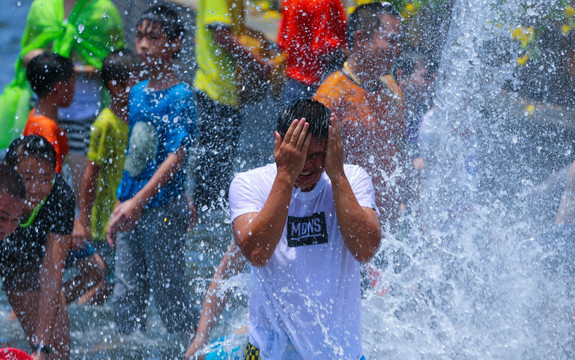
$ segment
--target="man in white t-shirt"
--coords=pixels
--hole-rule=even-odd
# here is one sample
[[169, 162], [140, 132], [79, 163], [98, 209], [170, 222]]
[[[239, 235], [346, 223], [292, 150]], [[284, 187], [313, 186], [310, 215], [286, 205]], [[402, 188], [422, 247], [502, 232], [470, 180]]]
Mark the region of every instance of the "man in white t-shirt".
[[249, 342], [246, 359], [362, 359], [360, 309], [360, 263], [371, 259], [379, 247], [381, 234], [376, 212], [373, 186], [370, 178], [364, 170], [354, 165], [343, 165], [343, 146], [336, 118], [328, 109], [317, 101], [301, 100], [284, 111], [279, 117], [274, 150], [275, 163], [236, 175], [230, 187], [230, 208], [235, 238], [243, 254], [251, 264], [253, 281], [250, 302]]

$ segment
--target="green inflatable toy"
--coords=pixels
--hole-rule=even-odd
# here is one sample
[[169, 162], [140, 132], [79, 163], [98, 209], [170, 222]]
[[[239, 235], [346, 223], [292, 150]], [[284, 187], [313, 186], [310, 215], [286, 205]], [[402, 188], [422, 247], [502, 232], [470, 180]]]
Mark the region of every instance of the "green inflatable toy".
[[114, 4], [109, 0], [78, 0], [68, 18], [65, 19], [64, 0], [35, 0], [30, 7], [27, 19], [27, 23], [21, 43], [21, 51], [15, 66], [15, 78], [4, 90], [0, 98], [0, 149], [7, 148], [11, 142], [21, 134], [26, 123], [31, 106], [30, 102], [33, 93], [27, 81], [25, 69], [22, 63], [22, 58], [29, 52], [36, 49], [48, 50], [69, 58], [72, 52], [85, 64], [101, 69], [102, 61], [109, 52], [124, 46], [122, 20]]

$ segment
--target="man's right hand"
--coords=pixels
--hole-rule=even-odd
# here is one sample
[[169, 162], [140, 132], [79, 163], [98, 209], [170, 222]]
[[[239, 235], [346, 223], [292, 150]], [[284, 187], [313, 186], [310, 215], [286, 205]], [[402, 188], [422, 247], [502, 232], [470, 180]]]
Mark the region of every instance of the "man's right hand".
[[304, 118], [294, 120], [288, 129], [283, 139], [277, 131], [275, 132], [274, 153], [278, 176], [282, 176], [292, 184], [294, 184], [296, 180], [303, 170], [306, 161], [308, 148], [311, 140], [311, 135], [307, 134], [309, 125]]

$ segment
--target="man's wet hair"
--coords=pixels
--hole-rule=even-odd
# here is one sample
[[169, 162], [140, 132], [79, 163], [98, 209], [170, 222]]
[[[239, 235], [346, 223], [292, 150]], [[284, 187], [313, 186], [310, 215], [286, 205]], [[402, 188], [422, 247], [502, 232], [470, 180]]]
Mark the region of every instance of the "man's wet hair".
[[31, 156], [39, 160], [47, 160], [51, 166], [55, 169], [57, 164], [57, 156], [53, 147], [49, 141], [38, 135], [31, 135], [27, 136], [22, 136], [13, 141], [9, 147], [5, 159], [5, 163], [14, 169], [23, 158]]
[[48, 52], [44, 52], [33, 58], [29, 63], [26, 70], [27, 77], [33, 91], [39, 96], [48, 95], [58, 81], [67, 81], [75, 75], [74, 66], [71, 60], [55, 53]]
[[360, 31], [367, 35], [370, 39], [382, 26], [381, 17], [383, 15], [389, 15], [399, 19], [401, 16], [394, 6], [387, 2], [375, 2], [362, 5], [356, 8], [349, 18], [346, 32], [347, 42], [350, 49], [354, 48], [356, 41], [356, 31]]
[[103, 62], [101, 73], [101, 77], [104, 84], [107, 88], [110, 81], [115, 81], [121, 84], [125, 84], [131, 76], [138, 74], [142, 69], [139, 56], [129, 49], [119, 49], [109, 53], [106, 57]]
[[143, 12], [136, 26], [137, 28], [146, 20], [151, 23], [160, 25], [170, 41], [178, 38], [182, 38], [185, 34], [186, 30], [184, 25], [184, 21], [175, 5], [167, 3], [162, 3], [152, 6]]
[[22, 201], [26, 200], [26, 194], [25, 185], [23, 180], [20, 174], [12, 167], [8, 165], [4, 164], [0, 164], [0, 192], [5, 192], [14, 197]]
[[280, 114], [277, 124], [277, 130], [282, 137], [283, 138], [293, 121], [297, 119], [305, 118], [309, 125], [308, 132], [320, 140], [327, 140], [328, 138], [331, 114], [331, 110], [316, 100], [304, 99], [306, 100], [300, 100], [284, 109]]

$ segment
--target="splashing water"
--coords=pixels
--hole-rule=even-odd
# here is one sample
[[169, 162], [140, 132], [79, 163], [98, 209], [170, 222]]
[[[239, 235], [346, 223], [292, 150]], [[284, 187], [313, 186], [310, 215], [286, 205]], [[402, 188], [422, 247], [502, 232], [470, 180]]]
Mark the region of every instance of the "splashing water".
[[[526, 119], [510, 109], [522, 101], [516, 94], [503, 92], [504, 83], [514, 80], [515, 61], [495, 61], [509, 49], [504, 34], [516, 19], [513, 15], [523, 1], [508, 1], [503, 9], [509, 22], [500, 29], [492, 23], [499, 15], [493, 8], [502, 1], [474, 0], [459, 0], [453, 8], [453, 18], [440, 64], [434, 113], [428, 122], [422, 150], [426, 161], [427, 180], [424, 192], [422, 214], [408, 215], [404, 220], [410, 230], [400, 235], [387, 234], [373, 267], [365, 271], [374, 278], [375, 289], [365, 291], [362, 302], [363, 342], [366, 359], [526, 359], [575, 358], [575, 286], [573, 280], [575, 265], [574, 231], [568, 227], [554, 228], [535, 221], [530, 196], [519, 196], [529, 192], [528, 180], [540, 180], [539, 169], [529, 169], [537, 174], [526, 174], [523, 158], [498, 159], [508, 153], [499, 149], [521, 141], [522, 134], [513, 130], [503, 131], [501, 123], [520, 123]], [[86, 309], [73, 305], [71, 309], [74, 358], [106, 358], [101, 353], [106, 352], [110, 357], [163, 358], [163, 348], [179, 341], [180, 346], [170, 350], [175, 356], [184, 353], [188, 339], [170, 339], [154, 313], [150, 317], [150, 332], [145, 336], [139, 334], [119, 340], [114, 332], [112, 311], [109, 304], [102, 308]], [[229, 225], [225, 219], [227, 215], [216, 211], [211, 215], [210, 224], [202, 224], [191, 234], [194, 238], [190, 259], [196, 275], [194, 282], [198, 302], [210, 281], [205, 268], [217, 264], [225, 246], [214, 251], [214, 242], [227, 242], [230, 238]], [[237, 288], [222, 321], [211, 337], [229, 334], [247, 322], [245, 299], [249, 293], [248, 278], [242, 275], [228, 280], [223, 288]], [[260, 136], [253, 129], [271, 124], [246, 125], [250, 141], [244, 142], [245, 152], [258, 151], [253, 145]], [[7, 341], [22, 337], [16, 322], [2, 321]], [[539, 1], [531, 11], [538, 15], [557, 1]], [[244, 159], [235, 165], [239, 172], [255, 166]], [[1, 318], [9, 317], [5, 302], [0, 310]], [[78, 348], [98, 349], [91, 354]]]
[[[426, 165], [427, 176], [423, 199], [423, 234], [415, 231], [405, 239], [390, 238], [384, 246], [391, 265], [385, 269], [382, 278], [389, 290], [386, 296], [369, 293], [363, 303], [364, 343], [367, 358], [438, 359], [518, 359], [575, 358], [575, 324], [573, 316], [573, 246], [571, 229], [546, 227], [534, 222], [521, 208], [529, 206], [514, 195], [519, 189], [506, 169], [521, 166], [522, 158], [507, 158], [504, 168], [497, 168], [496, 164], [502, 154], [496, 150], [503, 144], [511, 144], [508, 133], [491, 131], [493, 122], [508, 121], [512, 115], [507, 111], [517, 99], [517, 95], [503, 92], [503, 85], [514, 77], [514, 61], [491, 61], [505, 51], [504, 31], [507, 25], [495, 27], [492, 20], [498, 17], [493, 8], [502, 2], [460, 0], [453, 7], [453, 17], [439, 70], [434, 113], [425, 125], [422, 150]], [[482, 186], [495, 170], [501, 183], [510, 182], [507, 187]], [[509, 1], [505, 10], [511, 15], [520, 2]], [[415, 216], [407, 221], [417, 222]], [[512, 194], [502, 198], [502, 193]]]
[[[502, 15], [494, 9], [503, 2], [483, 0], [460, 0], [453, 7], [452, 21], [440, 63], [434, 112], [425, 126], [422, 148], [427, 173], [421, 214], [409, 215], [403, 220], [411, 230], [399, 235], [387, 234], [382, 249], [365, 273], [376, 288], [365, 291], [362, 302], [363, 342], [366, 359], [522, 359], [575, 358], [575, 287], [572, 280], [575, 268], [574, 229], [541, 223], [538, 218], [541, 208], [532, 208], [533, 197], [521, 195], [530, 192], [532, 184], [547, 176], [550, 168], [519, 157], [500, 158], [520, 151], [511, 147], [525, 140], [525, 119], [521, 96], [504, 90], [506, 83], [515, 81], [516, 58], [505, 58], [510, 51], [508, 28], [520, 19], [515, 15], [522, 1], [509, 1], [501, 8], [510, 23], [497, 27], [494, 20]], [[539, 2], [537, 9], [551, 8], [556, 2]], [[557, 152], [557, 164], [567, 160]]]

